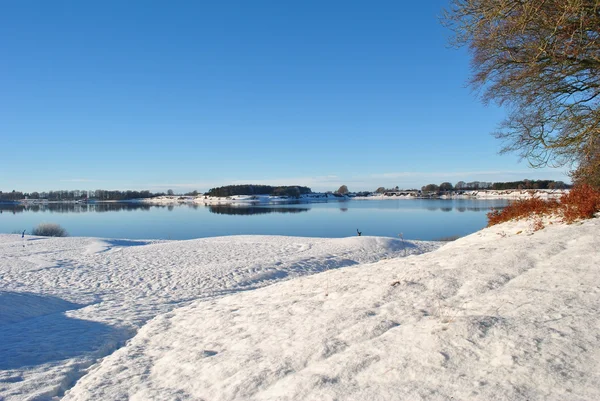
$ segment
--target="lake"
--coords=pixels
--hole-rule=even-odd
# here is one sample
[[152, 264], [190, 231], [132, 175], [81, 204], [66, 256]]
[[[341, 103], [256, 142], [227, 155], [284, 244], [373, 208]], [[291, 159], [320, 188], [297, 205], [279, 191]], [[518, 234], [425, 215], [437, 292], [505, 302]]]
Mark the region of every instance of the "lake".
[[32, 228], [43, 222], [58, 223], [66, 229], [71, 236], [84, 236], [138, 239], [188, 239], [204, 237], [246, 234], [285, 235], [329, 238], [355, 236], [357, 228], [363, 235], [397, 237], [400, 233], [407, 239], [436, 240], [447, 237], [462, 236], [475, 232], [486, 226], [487, 222], [486, 214], [493, 208], [500, 208], [509, 204], [506, 200], [434, 199], [396, 200], [357, 200], [251, 206], [196, 205], [160, 206], [123, 203], [75, 204], [19, 205], [0, 205], [0, 233], [31, 232]]

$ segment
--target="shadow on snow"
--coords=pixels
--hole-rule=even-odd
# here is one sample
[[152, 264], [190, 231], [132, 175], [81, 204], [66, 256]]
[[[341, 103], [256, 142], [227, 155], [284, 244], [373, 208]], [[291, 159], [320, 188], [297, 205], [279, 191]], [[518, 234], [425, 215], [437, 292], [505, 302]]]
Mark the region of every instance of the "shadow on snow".
[[81, 308], [85, 306], [71, 303], [55, 297], [38, 295], [26, 293], [0, 292], [0, 352], [0, 370], [9, 370], [55, 362], [88, 354], [93, 357], [105, 355], [113, 349], [117, 347], [120, 342], [129, 337], [126, 330], [95, 322], [68, 317], [64, 312], [70, 310]]

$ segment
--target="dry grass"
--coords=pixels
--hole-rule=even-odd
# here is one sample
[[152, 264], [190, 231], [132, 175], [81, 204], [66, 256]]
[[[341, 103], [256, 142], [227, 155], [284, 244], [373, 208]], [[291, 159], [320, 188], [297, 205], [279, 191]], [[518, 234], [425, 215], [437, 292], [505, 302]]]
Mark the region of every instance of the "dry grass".
[[575, 187], [561, 197], [560, 201], [554, 200], [543, 200], [536, 197], [528, 199], [515, 201], [505, 208], [501, 210], [496, 210], [488, 213], [488, 227], [508, 221], [534, 217], [536, 222], [535, 227], [535, 231], [543, 228], [543, 224], [540, 219], [545, 216], [557, 216], [562, 218], [564, 222], [569, 224], [577, 220], [593, 218], [595, 214], [600, 211], [600, 191], [593, 189], [591, 186], [583, 184]]

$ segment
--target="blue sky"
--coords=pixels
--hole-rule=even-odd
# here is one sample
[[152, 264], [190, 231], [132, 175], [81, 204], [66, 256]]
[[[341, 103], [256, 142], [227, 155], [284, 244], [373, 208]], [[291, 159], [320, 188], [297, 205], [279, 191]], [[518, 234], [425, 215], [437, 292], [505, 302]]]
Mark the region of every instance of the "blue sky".
[[0, 8], [0, 190], [97, 189], [206, 190], [212, 187], [236, 183], [252, 183], [308, 185], [315, 190], [334, 190], [344, 183], [352, 190], [373, 190], [380, 186], [419, 187], [426, 184], [463, 180], [500, 181], [526, 178], [568, 180], [564, 169], [533, 170], [513, 155], [497, 155], [501, 144], [490, 135], [505, 114], [494, 106], [484, 107], [466, 85], [470, 71], [467, 51], [448, 48], [448, 33], [437, 21], [446, 0], [415, 2], [381, 1], [96, 1], [3, 1]]

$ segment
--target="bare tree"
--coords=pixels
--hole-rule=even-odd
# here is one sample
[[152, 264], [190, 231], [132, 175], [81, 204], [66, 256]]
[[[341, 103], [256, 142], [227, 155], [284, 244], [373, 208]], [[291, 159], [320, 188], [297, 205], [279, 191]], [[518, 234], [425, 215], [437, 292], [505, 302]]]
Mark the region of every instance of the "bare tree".
[[345, 195], [349, 193], [348, 187], [345, 185], [343, 185], [339, 187], [339, 188], [336, 192], [336, 193], [341, 195]]
[[598, 139], [591, 142], [585, 149], [580, 158], [579, 165], [577, 169], [571, 174], [571, 176], [576, 184], [587, 184], [600, 189], [600, 140]]
[[507, 106], [509, 113], [494, 136], [504, 141], [502, 152], [516, 152], [534, 167], [563, 165], [575, 161], [592, 152], [589, 148], [600, 137], [600, 0], [451, 0], [451, 6], [444, 12], [443, 23], [454, 31], [453, 45], [469, 47], [472, 57], [472, 87], [481, 91], [483, 101]]

